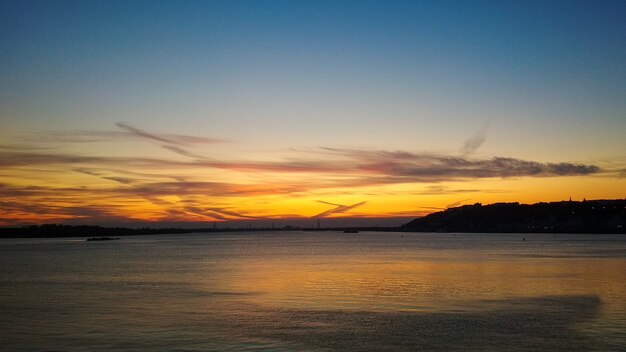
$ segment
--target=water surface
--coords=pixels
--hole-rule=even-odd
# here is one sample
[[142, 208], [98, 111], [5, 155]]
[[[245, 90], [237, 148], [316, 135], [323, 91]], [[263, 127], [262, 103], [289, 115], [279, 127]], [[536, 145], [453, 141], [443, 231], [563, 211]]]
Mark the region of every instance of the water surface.
[[364, 350], [489, 351], [602, 351], [626, 349], [626, 237], [622, 235], [482, 234], [447, 234], [295, 232], [242, 233], [135, 236], [116, 241], [86, 242], [79, 238], [43, 239], [7, 239], [0, 241], [0, 350], [18, 351], [301, 351]]

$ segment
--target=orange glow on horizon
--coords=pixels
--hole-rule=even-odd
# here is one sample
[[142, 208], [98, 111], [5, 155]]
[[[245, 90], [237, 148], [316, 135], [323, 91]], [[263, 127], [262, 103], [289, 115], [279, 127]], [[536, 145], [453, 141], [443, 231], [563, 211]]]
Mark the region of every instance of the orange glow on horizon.
[[[0, 226], [57, 222], [88, 223], [253, 221], [286, 219], [313, 220], [317, 218], [410, 218], [465, 204], [505, 202], [529, 203], [568, 200], [623, 198], [626, 194], [626, 186], [617, 167], [613, 164], [599, 166], [588, 164], [538, 162], [511, 158], [480, 158], [428, 153], [393, 152], [370, 150], [327, 148], [298, 151], [298, 159], [290, 152], [289, 156], [268, 158], [265, 154], [256, 158], [236, 154], [209, 159], [207, 151], [196, 151], [197, 147], [175, 142], [146, 132], [136, 132], [153, 142], [157, 138], [159, 154], [145, 147], [135, 149], [136, 139], [98, 143], [91, 149], [80, 148], [83, 144], [65, 146], [62, 152], [33, 146], [31, 152], [0, 150], [3, 163], [0, 167], [0, 192], [3, 200], [0, 212]], [[183, 140], [196, 140], [200, 138], [179, 136]], [[112, 145], [109, 155], [104, 145]]]

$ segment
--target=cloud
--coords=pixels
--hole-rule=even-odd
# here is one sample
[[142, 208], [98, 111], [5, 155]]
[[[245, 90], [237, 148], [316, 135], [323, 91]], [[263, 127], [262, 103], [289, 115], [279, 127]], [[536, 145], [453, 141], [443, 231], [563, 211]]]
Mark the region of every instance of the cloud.
[[129, 132], [106, 130], [65, 130], [61, 131], [53, 130], [46, 130], [22, 136], [22, 139], [28, 141], [38, 143], [92, 143], [108, 141], [119, 139], [129, 138], [130, 137], [135, 138], [136, 136]]
[[365, 204], [366, 204], [366, 201], [361, 202], [350, 205], [342, 205], [318, 200], [318, 202], [325, 204], [336, 206], [336, 208], [331, 209], [318, 214], [311, 217], [312, 218], [322, 218], [335, 214], [343, 213]]
[[241, 219], [241, 218], [248, 219], [259, 219], [260, 217], [248, 215], [238, 212], [235, 211], [222, 208], [208, 207], [210, 208], [206, 208], [207, 210], [212, 211], [219, 214], [236, 218]]
[[224, 140], [203, 137], [193, 136], [178, 135], [166, 134], [158, 134], [150, 133], [122, 122], [117, 122], [116, 126], [136, 136], [157, 141], [175, 145], [188, 145], [192, 144], [213, 143], [224, 142]]
[[229, 218], [224, 216], [221, 214], [204, 209], [202, 209], [197, 207], [189, 206], [188, 206], [184, 208], [184, 212], [185, 211], [192, 214], [198, 215], [202, 217], [211, 219], [212, 220], [229, 220]]
[[[340, 150], [336, 152], [343, 157], [344, 161], [332, 160], [264, 161], [252, 162], [246, 161], [194, 160], [186, 161], [167, 159], [132, 157], [110, 157], [64, 154], [0, 152], [0, 166], [9, 167], [52, 165], [66, 166], [72, 169], [97, 168], [149, 168], [165, 170], [196, 169], [212, 168], [245, 172], [300, 173], [313, 173], [337, 176], [353, 175], [353, 184], [410, 183], [429, 183], [456, 180], [486, 178], [577, 176], [603, 173], [602, 169], [595, 165], [562, 162], [558, 163], [544, 163], [513, 158], [499, 157], [488, 159], [469, 159], [445, 155], [398, 153], [379, 151], [360, 151]], [[189, 157], [202, 157], [197, 155], [187, 153]]]
[[472, 136], [465, 141], [462, 150], [462, 156], [466, 157], [476, 152], [482, 145], [486, 139], [486, 127], [479, 130]]
[[119, 209], [108, 205], [81, 205], [75, 206], [66, 204], [62, 205], [48, 204], [41, 203], [39, 204], [27, 203], [16, 201], [3, 201], [0, 201], [0, 224], [10, 225], [27, 224], [37, 220], [54, 221], [64, 221], [74, 219], [90, 220], [88, 219], [99, 220], [107, 219], [123, 222], [134, 220], [132, 218], [119, 213]]
[[[148, 132], [123, 122], [119, 122], [115, 125], [122, 130], [64, 130], [60, 131], [56, 130], [48, 130], [26, 134], [20, 137], [21, 140], [32, 143], [92, 143], [128, 139], [147, 139], [168, 144], [186, 146], [204, 144], [223, 143], [228, 141], [224, 139], [197, 136], [174, 134], [165, 134]], [[48, 146], [33, 146], [21, 144], [22, 145], [0, 145], [0, 149], [18, 149], [22, 150], [33, 149], [52, 149]]]
[[[94, 212], [93, 216], [120, 216], [122, 211], [137, 210], [153, 219], [182, 219], [189, 217], [218, 220], [231, 219], [257, 219], [259, 214], [253, 210], [244, 211], [232, 204], [243, 204], [245, 197], [270, 196], [297, 196], [328, 197], [333, 194], [350, 194], [356, 197], [387, 195], [397, 191], [404, 195], [452, 194], [489, 191], [470, 187], [444, 188], [444, 181], [464, 182], [478, 179], [520, 177], [553, 177], [599, 175], [624, 178], [624, 166], [618, 162], [605, 169], [593, 164], [562, 162], [544, 162], [503, 157], [481, 158], [435, 153], [321, 147], [316, 149], [300, 150], [289, 158], [269, 160], [235, 160], [223, 158], [208, 158], [188, 150], [192, 143], [207, 142], [200, 137], [180, 136], [150, 133], [120, 122], [121, 131], [94, 133], [94, 138], [140, 138], [158, 142], [158, 146], [185, 158], [165, 153], [158, 157], [143, 157], [132, 152], [136, 149], [128, 148], [125, 156], [113, 156], [100, 147], [98, 155], [89, 154], [86, 147], [78, 153], [59, 148], [56, 152], [33, 145], [16, 144], [0, 145], [0, 199], [12, 199], [21, 204], [20, 210], [5, 210], [2, 216], [8, 218], [18, 214], [35, 218], [39, 211], [47, 216], [72, 217], [69, 213], [57, 209], [62, 206], [79, 214], [87, 214], [90, 205], [99, 204], [101, 212]], [[366, 201], [349, 205], [319, 201], [333, 207], [312, 217], [319, 218], [344, 213], [363, 205]], [[484, 141], [480, 132], [468, 140], [466, 151], [473, 154]], [[404, 192], [379, 186], [413, 183], [420, 186]], [[76, 172], [94, 177], [77, 177]], [[39, 209], [36, 205], [56, 205]], [[275, 214], [272, 218], [283, 217], [287, 215]]]
[[111, 181], [123, 184], [131, 184], [137, 181], [136, 180], [136, 179], [126, 177], [116, 176], [106, 176], [99, 172], [94, 170], [84, 169], [76, 169], [75, 171], [80, 173], [97, 177]]
[[121, 122], [117, 122], [116, 125], [117, 126], [135, 135], [149, 139], [150, 139], [171, 144], [180, 144], [177, 142], [164, 137], [149, 133], [129, 125]]
[[[553, 163], [545, 163], [505, 157], [496, 157], [489, 159], [468, 159], [467, 155], [475, 152], [483, 143], [485, 139], [486, 129], [482, 129], [466, 141], [463, 150], [465, 156], [452, 156], [440, 154], [416, 153], [396, 151], [347, 149], [324, 147], [310, 151], [324, 157], [315, 159], [305, 154], [291, 160], [267, 161], [241, 161], [210, 159], [181, 147], [192, 141], [206, 141], [199, 137], [163, 135], [148, 132], [118, 121], [117, 126], [125, 130], [123, 133], [164, 143], [162, 147], [174, 153], [193, 159], [185, 161], [162, 158], [114, 157], [38, 152], [34, 150], [24, 151], [5, 149], [0, 153], [0, 161], [5, 167], [43, 165], [69, 165], [80, 168], [96, 168], [100, 167], [117, 168], [196, 169], [213, 168], [243, 172], [304, 173], [331, 174], [335, 176], [354, 175], [353, 185], [359, 185], [392, 183], [433, 182], [481, 178], [508, 177], [545, 177], [587, 175], [603, 172], [597, 165], [579, 164], [565, 162]], [[118, 182], [130, 182], [129, 178], [111, 179]]]
[[330, 205], [337, 207], [344, 207], [344, 205], [337, 204], [329, 202], [318, 200], [317, 201], [317, 202], [325, 204]]
[[502, 177], [500, 178], [529, 176], [538, 177], [589, 175], [601, 172], [600, 168], [594, 165], [576, 164], [564, 162], [558, 163], [543, 163], [512, 158], [498, 157], [487, 159], [469, 160], [465, 158], [440, 155], [413, 155], [413, 158], [404, 158], [401, 162], [391, 159], [381, 158], [377, 160], [370, 158], [370, 162], [360, 165], [359, 168], [368, 172], [392, 176], [409, 178], [416, 182], [436, 182], [453, 180]]
[[[105, 220], [113, 218], [121, 218], [125, 208], [124, 204], [139, 204], [138, 200], [143, 199], [155, 205], [156, 209], [150, 210], [152, 219], [170, 219], [177, 218], [184, 221], [184, 214], [190, 215], [212, 220], [225, 220], [258, 219], [258, 217], [223, 207], [198, 205], [207, 201], [197, 202], [186, 200], [181, 202], [167, 201], [159, 197], [175, 196], [181, 198], [209, 193], [217, 196], [221, 191], [233, 197], [233, 193], [241, 192], [241, 196], [250, 194], [245, 190], [237, 191], [237, 185], [212, 183], [197, 183], [190, 188], [188, 183], [182, 183], [172, 187], [159, 183], [150, 183], [137, 186], [103, 188], [99, 187], [90, 188], [83, 186], [71, 188], [39, 187], [22, 187], [0, 184], [0, 199], [15, 199], [10, 202], [6, 201], [0, 202], [2, 218], [1, 223], [21, 223], [19, 219], [25, 220], [38, 218], [59, 221], [64, 219], [79, 218], [87, 220]], [[254, 193], [260, 192], [254, 189]]]
[[48, 150], [53, 149], [55, 148], [41, 146], [37, 146], [21, 144], [9, 145], [4, 144], [0, 144], [0, 150], [17, 151], [32, 150], [30, 151]]
[[471, 199], [463, 199], [449, 204], [445, 207], [446, 209], [456, 207], [470, 200]]
[[183, 207], [183, 211], [203, 217], [212, 219], [213, 220], [233, 220], [256, 219], [264, 219], [261, 217], [248, 215], [243, 213], [220, 207], [208, 207], [199, 205], [192, 202], [186, 201], [187, 204]]
[[177, 154], [195, 159], [197, 159], [206, 160], [207, 158], [203, 156], [193, 153], [179, 147], [168, 145], [163, 145], [162, 148], [169, 150]]

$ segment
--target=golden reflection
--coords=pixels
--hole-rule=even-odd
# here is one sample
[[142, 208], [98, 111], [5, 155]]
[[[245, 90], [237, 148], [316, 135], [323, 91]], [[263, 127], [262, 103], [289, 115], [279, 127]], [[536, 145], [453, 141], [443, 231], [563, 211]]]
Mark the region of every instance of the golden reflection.
[[[463, 260], [453, 252], [448, 252], [452, 257], [441, 260], [441, 253], [422, 253], [422, 257], [430, 259], [400, 260], [363, 255], [286, 257], [260, 258], [232, 261], [226, 271], [240, 273], [238, 277], [226, 276], [218, 281], [223, 291], [252, 292], [258, 293], [247, 298], [252, 303], [260, 306], [285, 308], [374, 310], [378, 311], [393, 310], [430, 311], [478, 308], [496, 300], [523, 297], [538, 297], [556, 295], [593, 295], [599, 292], [613, 292], [613, 296], [599, 297], [604, 301], [620, 302], [626, 300], [626, 290], [621, 282], [626, 275], [626, 268], [622, 259], [608, 259], [594, 260], [593, 269], [589, 269], [589, 259], [557, 259], [543, 258], [518, 260], [480, 259], [482, 253], [470, 253], [474, 260]], [[215, 281], [204, 284], [206, 289], [215, 290]]]

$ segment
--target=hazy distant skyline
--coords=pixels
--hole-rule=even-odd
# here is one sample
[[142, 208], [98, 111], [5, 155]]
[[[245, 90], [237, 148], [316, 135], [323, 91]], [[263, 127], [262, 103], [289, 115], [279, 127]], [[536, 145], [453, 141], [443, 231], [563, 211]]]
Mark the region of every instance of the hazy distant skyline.
[[478, 202], [520, 201], [527, 202], [626, 197], [626, 23], [626, 4], [622, 1], [479, 1], [469, 2], [419, 1], [179, 1], [10, 1], [0, 4], [0, 185], [0, 225], [49, 222], [204, 221], [331, 217], [386, 217], [417, 216], [450, 206]]

